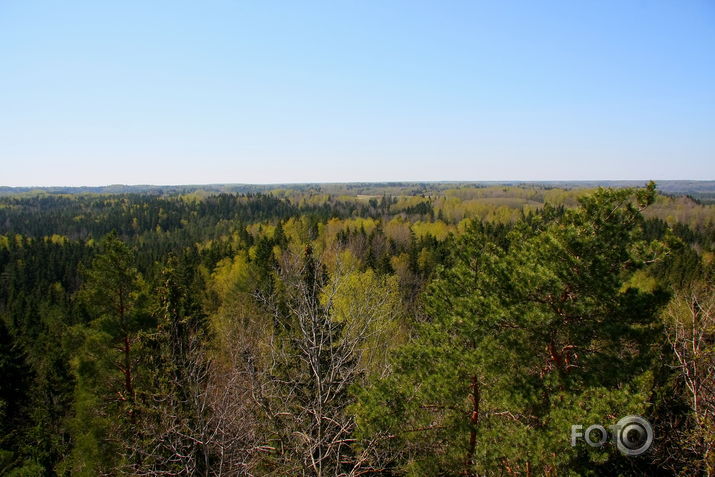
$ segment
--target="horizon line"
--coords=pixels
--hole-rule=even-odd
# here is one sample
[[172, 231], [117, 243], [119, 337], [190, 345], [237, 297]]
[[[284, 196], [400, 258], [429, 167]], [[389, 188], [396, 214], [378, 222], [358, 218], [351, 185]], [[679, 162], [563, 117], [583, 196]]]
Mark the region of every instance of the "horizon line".
[[637, 183], [647, 183], [651, 180], [657, 184], [661, 182], [696, 182], [700, 183], [715, 182], [715, 179], [573, 179], [546, 179], [542, 180], [524, 179], [505, 179], [501, 180], [410, 180], [340, 181], [252, 182], [223, 182], [201, 183], [178, 183], [168, 184], [146, 183], [116, 183], [85, 185], [0, 185], [0, 188], [13, 189], [91, 188], [124, 187], [206, 187], [227, 186], [254, 186], [313, 185], [368, 184], [372, 185], [383, 184], [482, 184], [486, 183], [497, 184], [519, 183], [524, 184], [585, 183], [593, 183], [597, 182], [604, 183], [620, 182]]

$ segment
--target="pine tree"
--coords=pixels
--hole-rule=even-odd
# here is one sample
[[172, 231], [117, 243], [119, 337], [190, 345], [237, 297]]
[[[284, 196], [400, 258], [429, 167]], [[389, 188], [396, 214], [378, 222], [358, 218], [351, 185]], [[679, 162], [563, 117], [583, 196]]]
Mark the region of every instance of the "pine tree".
[[503, 243], [491, 239], [477, 223], [461, 237], [454, 256], [455, 265], [430, 287], [427, 309], [430, 320], [419, 328], [417, 339], [396, 354], [394, 375], [363, 391], [357, 413], [362, 436], [381, 434], [387, 436], [382, 454], [388, 464], [414, 475], [480, 475], [498, 470], [529, 475], [583, 470], [599, 465], [608, 472], [623, 472], [624, 461], [612, 447], [597, 450], [569, 446], [570, 424], [610, 423], [613, 416], [644, 413], [650, 376], [648, 371], [650, 346], [655, 342], [656, 315], [668, 296], [659, 290], [643, 291], [628, 284], [633, 273], [665, 254], [664, 244], [642, 240], [642, 209], [654, 200], [654, 185], [642, 190], [599, 191], [582, 199], [580, 208], [563, 212], [547, 209], [529, 224], [522, 224], [510, 232]]
[[74, 326], [72, 338], [75, 351], [72, 363], [77, 382], [74, 407], [75, 415], [71, 424], [74, 446], [73, 454], [64, 467], [79, 475], [94, 475], [112, 470], [126, 464], [131, 455], [130, 443], [136, 418], [137, 405], [136, 398], [141, 348], [138, 338], [140, 331], [152, 324], [147, 311], [147, 292], [145, 283], [134, 265], [134, 254], [114, 233], [101, 240], [98, 253], [84, 273], [84, 282], [78, 294], [79, 300], [86, 308], [91, 320], [85, 325]]

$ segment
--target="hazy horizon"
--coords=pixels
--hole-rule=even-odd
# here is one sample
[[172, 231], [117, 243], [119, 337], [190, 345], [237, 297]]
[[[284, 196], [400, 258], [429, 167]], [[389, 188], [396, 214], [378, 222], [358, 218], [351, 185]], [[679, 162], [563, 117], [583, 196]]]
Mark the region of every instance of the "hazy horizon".
[[[117, 183], [70, 185], [56, 184], [43, 186], [39, 185], [12, 185], [0, 184], [0, 188], [19, 189], [98, 189], [117, 187], [138, 188], [178, 188], [185, 187], [189, 188], [236, 187], [265, 187], [314, 185], [318, 186], [343, 185], [379, 185], [402, 184], [436, 184], [495, 185], [517, 184], [530, 185], [559, 185], [588, 186], [601, 184], [606, 185], [617, 185], [621, 184], [631, 186], [646, 185], [651, 179], [595, 179], [573, 180], [522, 180], [516, 179], [494, 180], [468, 180], [395, 180], [373, 181], [318, 181], [296, 182], [268, 182], [264, 183], [234, 182], [160, 184], [156, 183], [137, 183], [133, 184]], [[712, 185], [715, 191], [715, 180], [701, 179], [660, 179], [653, 181], [657, 184], [664, 184], [673, 185], [694, 183]]]

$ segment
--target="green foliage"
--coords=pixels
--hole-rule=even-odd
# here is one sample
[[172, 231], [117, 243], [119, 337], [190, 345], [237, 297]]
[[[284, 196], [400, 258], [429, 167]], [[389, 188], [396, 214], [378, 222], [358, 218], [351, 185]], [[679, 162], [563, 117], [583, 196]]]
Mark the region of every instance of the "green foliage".
[[140, 337], [144, 351], [142, 386], [138, 391], [136, 414], [132, 427], [135, 434], [131, 439], [131, 449], [135, 457], [129, 468], [132, 473], [153, 475], [167, 473], [174, 474], [207, 475], [211, 450], [201, 432], [203, 424], [210, 419], [205, 400], [209, 361], [206, 356], [207, 322], [200, 299], [205, 288], [201, 277], [193, 266], [197, 256], [185, 254], [180, 257], [170, 255], [160, 275], [160, 281], [153, 294], [157, 297], [154, 311], [157, 327], [144, 331]]
[[[710, 303], [713, 260], [712, 207], [689, 198], [657, 196], [652, 184], [642, 189], [560, 189], [528, 185], [487, 187], [461, 184], [351, 184], [240, 189], [175, 195], [170, 191], [98, 195], [31, 194], [0, 198], [0, 388], [0, 475], [472, 475], [693, 475], [707, 468], [706, 444], [710, 439], [708, 391], [695, 410], [684, 369], [673, 350], [672, 333], [692, 324], [693, 303]], [[639, 458], [624, 458], [609, 444], [599, 449], [569, 443], [571, 424], [612, 423], [625, 414], [643, 414], [657, 427], [654, 448]], [[713, 353], [704, 352], [688, 365], [707, 370]], [[663, 319], [656, 318], [671, 294]]]
[[129, 457], [126, 448], [135, 422], [137, 385], [141, 355], [141, 345], [137, 339], [139, 332], [151, 324], [147, 311], [147, 292], [145, 284], [135, 267], [133, 253], [116, 235], [110, 234], [100, 242], [98, 254], [84, 273], [85, 281], [77, 297], [86, 308], [91, 320], [87, 323], [75, 325], [69, 335], [70, 347], [75, 350], [71, 362], [77, 382], [75, 390], [74, 413], [70, 426], [74, 447], [68, 462], [62, 465], [76, 475], [94, 475], [122, 465]]
[[428, 302], [428, 321], [419, 328], [417, 338], [396, 354], [394, 375], [362, 392], [358, 412], [362, 435], [386, 434], [387, 455], [397, 448], [404, 453], [391, 464], [409, 474], [435, 474], [442, 468], [477, 475], [507, 468], [517, 472], [548, 472], [585, 471], [595, 465], [617, 465], [620, 457], [613, 450], [593, 451], [568, 445], [570, 424], [608, 422], [617, 416], [644, 412], [649, 382], [650, 349], [657, 333], [656, 314], [667, 298], [666, 293], [623, 287], [636, 270], [665, 253], [663, 243], [642, 241], [640, 209], [653, 200], [653, 186], [641, 191], [600, 191], [582, 199], [580, 208], [563, 212], [547, 209], [528, 224], [516, 226], [501, 245], [488, 236], [476, 222], [459, 240], [455, 265], [431, 285]]

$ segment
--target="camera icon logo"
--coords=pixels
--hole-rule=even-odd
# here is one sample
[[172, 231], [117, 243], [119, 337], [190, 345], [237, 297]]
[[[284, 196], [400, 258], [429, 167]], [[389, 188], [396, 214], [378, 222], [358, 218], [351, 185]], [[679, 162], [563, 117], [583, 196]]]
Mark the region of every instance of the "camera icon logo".
[[[597, 424], [590, 425], [584, 432], [582, 425], [571, 425], [571, 445], [576, 447], [578, 438], [583, 438], [590, 447], [600, 447], [606, 443], [610, 436], [617, 447], [622, 454], [628, 456], [637, 456], [647, 451], [651, 446], [653, 439], [653, 429], [649, 422], [645, 419], [639, 416], [630, 415], [622, 418], [614, 425], [610, 426], [610, 434], [603, 425]], [[594, 439], [594, 434], [598, 434], [598, 437]]]

